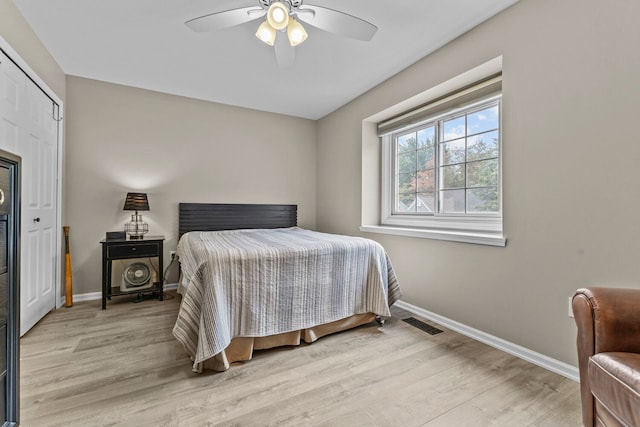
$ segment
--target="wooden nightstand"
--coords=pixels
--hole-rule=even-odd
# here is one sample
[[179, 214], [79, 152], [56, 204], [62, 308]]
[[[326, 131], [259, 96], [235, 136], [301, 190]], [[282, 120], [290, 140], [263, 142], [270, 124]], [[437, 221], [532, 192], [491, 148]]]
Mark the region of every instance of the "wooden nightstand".
[[[105, 239], [99, 242], [102, 244], [102, 310], [106, 309], [106, 301], [113, 296], [128, 295], [144, 292], [157, 292], [159, 301], [163, 301], [163, 246], [164, 236], [150, 236], [142, 239]], [[119, 287], [112, 287], [112, 260], [118, 260], [140, 258], [154, 258], [158, 258], [158, 280], [152, 287], [141, 290], [122, 291]]]

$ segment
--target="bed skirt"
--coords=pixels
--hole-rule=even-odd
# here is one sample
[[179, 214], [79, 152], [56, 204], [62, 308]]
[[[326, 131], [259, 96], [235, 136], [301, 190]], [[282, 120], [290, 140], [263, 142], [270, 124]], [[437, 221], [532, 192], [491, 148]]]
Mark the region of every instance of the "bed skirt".
[[228, 369], [232, 363], [251, 360], [254, 350], [261, 350], [284, 346], [297, 346], [303, 341], [306, 343], [311, 343], [324, 336], [349, 329], [372, 322], [375, 319], [376, 315], [372, 313], [366, 313], [362, 314], [357, 314], [340, 320], [306, 329], [263, 337], [238, 337], [234, 338], [226, 349], [201, 363], [196, 364], [195, 370], [200, 373], [204, 370], [224, 371]]

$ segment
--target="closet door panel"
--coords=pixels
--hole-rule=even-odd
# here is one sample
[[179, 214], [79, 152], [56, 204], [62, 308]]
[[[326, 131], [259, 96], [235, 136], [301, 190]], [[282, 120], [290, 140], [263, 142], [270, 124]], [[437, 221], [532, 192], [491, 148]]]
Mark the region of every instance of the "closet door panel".
[[0, 52], [0, 148], [16, 154], [18, 147], [18, 130], [19, 116], [20, 112], [23, 108], [24, 88], [26, 76], [21, 70]]

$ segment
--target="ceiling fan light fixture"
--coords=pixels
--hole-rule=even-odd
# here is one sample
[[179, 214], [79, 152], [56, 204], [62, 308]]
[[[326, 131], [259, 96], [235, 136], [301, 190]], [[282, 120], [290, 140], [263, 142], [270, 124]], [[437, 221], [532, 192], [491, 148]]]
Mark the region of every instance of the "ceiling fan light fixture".
[[301, 44], [307, 39], [308, 35], [304, 28], [298, 21], [293, 18], [291, 18], [287, 29], [287, 33], [289, 41], [291, 46], [296, 46]]
[[257, 38], [270, 46], [273, 46], [275, 41], [276, 35], [276, 30], [265, 20], [258, 28], [256, 35]]
[[[365, 41], [371, 40], [378, 28], [371, 23], [350, 14], [318, 5], [312, 5], [302, 6], [307, 0], [252, 0], [257, 2], [259, 7], [237, 7], [233, 9], [211, 13], [186, 21], [185, 24], [195, 32], [214, 31], [247, 23], [263, 17], [255, 33], [257, 38], [274, 49], [277, 64], [281, 68], [289, 67], [293, 64], [295, 56], [295, 47], [305, 42], [308, 37], [306, 30], [302, 22], [325, 31], [356, 40]], [[284, 33], [280, 35], [281, 39], [277, 40], [278, 32], [287, 33], [289, 44], [283, 40]]]
[[267, 12], [267, 21], [272, 28], [276, 30], [281, 30], [287, 27], [289, 20], [289, 10], [282, 2], [276, 1], [271, 4]]

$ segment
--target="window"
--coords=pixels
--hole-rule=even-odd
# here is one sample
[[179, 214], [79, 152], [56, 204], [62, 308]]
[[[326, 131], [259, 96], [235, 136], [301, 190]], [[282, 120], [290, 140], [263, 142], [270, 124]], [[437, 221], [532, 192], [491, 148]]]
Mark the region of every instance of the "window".
[[501, 79], [498, 77], [428, 105], [379, 125], [383, 146], [382, 193], [382, 225], [388, 225], [465, 232], [502, 234], [501, 173]]

